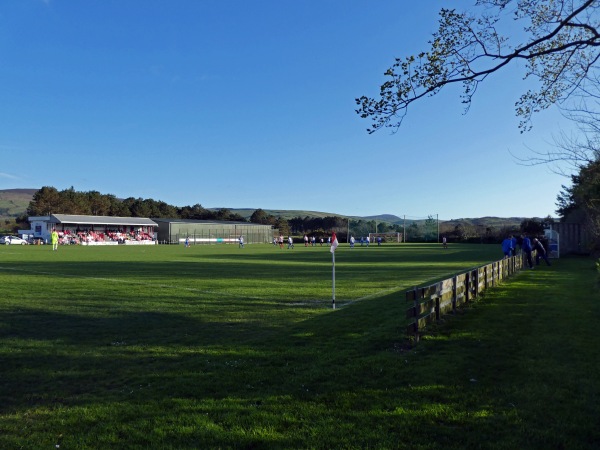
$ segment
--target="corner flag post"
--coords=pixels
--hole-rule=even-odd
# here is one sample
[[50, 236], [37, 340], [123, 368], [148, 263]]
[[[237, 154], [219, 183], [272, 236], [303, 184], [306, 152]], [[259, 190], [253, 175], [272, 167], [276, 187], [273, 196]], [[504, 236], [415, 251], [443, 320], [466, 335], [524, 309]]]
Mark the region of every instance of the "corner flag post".
[[332, 267], [333, 269], [332, 274], [333, 272], [332, 281], [332, 308], [335, 309], [335, 254], [336, 253], [332, 252], [332, 260], [333, 264]]
[[335, 232], [333, 232], [331, 240], [331, 245], [330, 250], [332, 254], [332, 308], [335, 309], [335, 251], [338, 245], [338, 241]]

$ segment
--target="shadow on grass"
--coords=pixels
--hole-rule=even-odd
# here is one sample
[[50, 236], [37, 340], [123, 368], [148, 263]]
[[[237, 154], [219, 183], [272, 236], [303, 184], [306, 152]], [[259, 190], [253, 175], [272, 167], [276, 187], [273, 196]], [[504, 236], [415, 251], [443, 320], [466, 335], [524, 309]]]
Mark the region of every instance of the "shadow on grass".
[[[405, 299], [397, 293], [360, 302], [285, 327], [195, 315], [120, 311], [116, 316], [93, 318], [23, 309], [3, 318], [2, 339], [6, 346], [2, 354], [3, 379], [0, 394], [6, 400], [1, 411], [14, 413], [2, 421], [14, 438], [64, 434], [65, 444], [123, 444], [178, 448], [219, 447], [257, 448], [339, 447], [476, 448], [483, 442], [494, 442], [497, 448], [550, 448], [553, 444], [571, 449], [573, 443], [597, 442], [598, 433], [582, 425], [587, 417], [597, 417], [597, 406], [577, 399], [575, 408], [565, 394], [568, 390], [598, 399], [598, 383], [585, 384], [577, 379], [567, 380], [563, 390], [555, 387], [567, 370], [563, 369], [551, 381], [555, 389], [545, 386], [548, 370], [533, 371], [550, 360], [539, 358], [535, 340], [558, 329], [551, 321], [558, 300], [553, 292], [563, 292], [575, 278], [571, 272], [552, 271], [525, 272], [465, 313], [449, 319], [430, 340], [409, 351], [403, 349]], [[571, 376], [585, 376], [590, 368], [577, 359], [568, 369]], [[561, 412], [569, 400], [570, 421], [561, 420]], [[597, 309], [589, 298], [584, 306]], [[19, 422], [26, 416], [27, 428]]]

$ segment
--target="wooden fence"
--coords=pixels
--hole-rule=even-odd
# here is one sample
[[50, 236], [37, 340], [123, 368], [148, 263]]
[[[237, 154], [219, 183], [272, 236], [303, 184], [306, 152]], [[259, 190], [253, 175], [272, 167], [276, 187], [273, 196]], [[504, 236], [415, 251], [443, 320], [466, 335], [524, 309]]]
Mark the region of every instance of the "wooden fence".
[[475, 299], [485, 290], [496, 285], [502, 280], [511, 276], [525, 267], [525, 255], [521, 254], [484, 265], [459, 274], [431, 285], [415, 288], [406, 292], [406, 300], [409, 307], [406, 315], [409, 322], [407, 329], [407, 334], [414, 339], [414, 343], [418, 343], [420, 333], [428, 324], [439, 321], [443, 315], [449, 312], [455, 312], [457, 307]]

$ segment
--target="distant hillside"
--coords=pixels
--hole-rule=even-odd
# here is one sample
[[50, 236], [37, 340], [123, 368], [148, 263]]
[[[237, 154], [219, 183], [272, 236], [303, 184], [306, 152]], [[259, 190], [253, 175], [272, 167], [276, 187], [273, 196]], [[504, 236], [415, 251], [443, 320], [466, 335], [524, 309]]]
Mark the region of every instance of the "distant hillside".
[[[277, 217], [281, 217], [287, 220], [298, 217], [304, 218], [305, 217], [314, 217], [319, 218], [335, 216], [348, 217], [341, 214], [302, 210], [275, 210], [263, 209], [267, 215], [271, 215]], [[249, 219], [258, 208], [251, 209], [249, 208], [227, 208], [232, 212], [238, 214], [247, 219]], [[211, 210], [217, 210], [221, 208], [208, 208]]]
[[[0, 190], [0, 219], [14, 218], [19, 216], [25, 214], [28, 206], [38, 189], [9, 189], [5, 190]], [[524, 218], [514, 217], [507, 218], [493, 217], [484, 217], [480, 218], [466, 218], [447, 220], [439, 220], [443, 223], [445, 228], [453, 228], [459, 224], [465, 225], [489, 227], [497, 229], [505, 227], [518, 228]], [[264, 209], [265, 213], [288, 220], [297, 217], [315, 217], [320, 218], [334, 216], [349, 217], [331, 212], [321, 212], [305, 210], [270, 210]], [[348, 218], [359, 220], [373, 220], [381, 222], [386, 222], [394, 224], [403, 224], [403, 218], [390, 214], [382, 214], [371, 216], [352, 216]], [[226, 208], [235, 213], [237, 213], [248, 220], [257, 208]], [[407, 222], [413, 222], [407, 218]], [[215, 210], [220, 208], [209, 208]]]
[[401, 224], [403, 221], [403, 219], [397, 216], [389, 214], [381, 214], [383, 215], [369, 216], [364, 217], [361, 219], [368, 220], [373, 220], [391, 223], [394, 224]]
[[34, 195], [39, 189], [9, 189], [7, 190], [0, 190], [0, 218], [3, 219], [14, 218], [26, 213], [27, 208]]
[[443, 222], [446, 227], [454, 227], [458, 225], [466, 225], [488, 227], [499, 229], [504, 227], [511, 228], [519, 228], [520, 224], [526, 218], [518, 217], [503, 218], [495, 217], [484, 217], [480, 218], [467, 218], [447, 220]]
[[[519, 228], [520, 224], [526, 218], [516, 217], [505, 218], [497, 217], [483, 217], [481, 218], [466, 218], [447, 220], [440, 219], [440, 223], [446, 228], [453, 228], [458, 225], [468, 225], [478, 227], [488, 227], [496, 229], [507, 228]], [[340, 214], [302, 210], [272, 210], [264, 209], [266, 214], [278, 217], [282, 217], [287, 220], [297, 217], [323, 217], [334, 216], [349, 217]], [[380, 215], [366, 216], [350, 216], [351, 219], [384, 222], [403, 225], [405, 219], [388, 213]], [[255, 209], [245, 208], [227, 208], [231, 211], [238, 214], [247, 219], [254, 213]], [[420, 223], [425, 221], [426, 219], [415, 220], [415, 218], [406, 219], [407, 224], [414, 222]]]

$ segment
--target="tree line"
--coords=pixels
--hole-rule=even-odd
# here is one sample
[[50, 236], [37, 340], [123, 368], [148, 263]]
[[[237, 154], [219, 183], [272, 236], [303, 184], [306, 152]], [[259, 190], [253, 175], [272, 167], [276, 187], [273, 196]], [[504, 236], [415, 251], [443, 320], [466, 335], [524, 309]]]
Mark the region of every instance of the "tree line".
[[351, 220], [339, 216], [317, 217], [295, 217], [289, 220], [282, 217], [272, 215], [259, 208], [248, 219], [226, 208], [222, 208], [214, 210], [205, 208], [200, 204], [189, 205], [181, 207], [174, 206], [162, 201], [130, 197], [122, 200], [111, 194], [103, 194], [97, 191], [77, 191], [72, 187], [68, 189], [60, 190], [50, 186], [44, 186], [34, 194], [25, 215], [17, 219], [17, 223], [26, 224], [28, 216], [43, 216], [55, 213], [78, 215], [162, 218], [189, 220], [211, 220], [247, 222], [272, 226], [285, 235], [299, 235], [308, 234], [327, 235], [333, 230], [348, 230], [349, 225], [356, 235], [365, 235], [376, 230], [383, 232], [394, 230], [398, 231], [398, 226], [373, 221]]
[[119, 199], [111, 194], [102, 194], [97, 191], [79, 192], [72, 187], [61, 191], [53, 187], [45, 186], [35, 193], [27, 209], [27, 214], [17, 221], [26, 225], [28, 216], [42, 216], [55, 213], [78, 215], [161, 218], [167, 218], [187, 220], [210, 220], [247, 222], [272, 226], [284, 235], [301, 236], [305, 235], [324, 237], [329, 235], [333, 229], [338, 233], [338, 237], [343, 243], [349, 236], [365, 237], [372, 233], [384, 233], [395, 232], [400, 233], [410, 242], [437, 242], [440, 235], [446, 236], [450, 242], [476, 242], [495, 243], [500, 241], [509, 234], [524, 232], [534, 235], [540, 235], [552, 219], [524, 219], [519, 228], [480, 226], [465, 224], [452, 225], [442, 223], [438, 225], [437, 220], [430, 216], [425, 220], [410, 220], [406, 225], [372, 220], [353, 219], [334, 215], [325, 217], [299, 216], [288, 219], [270, 214], [262, 209], [256, 209], [248, 219], [226, 208], [214, 210], [205, 208], [198, 204], [179, 207], [151, 199], [133, 198]]
[[244, 217], [225, 208], [214, 210], [203, 208], [199, 203], [192, 206], [177, 207], [162, 201], [130, 197], [125, 199], [119, 199], [111, 194], [102, 194], [97, 191], [77, 192], [73, 187], [60, 191], [53, 187], [46, 186], [37, 191], [29, 205], [27, 211], [27, 216], [40, 216], [59, 213], [63, 214], [105, 216], [172, 218], [200, 220], [246, 221]]

